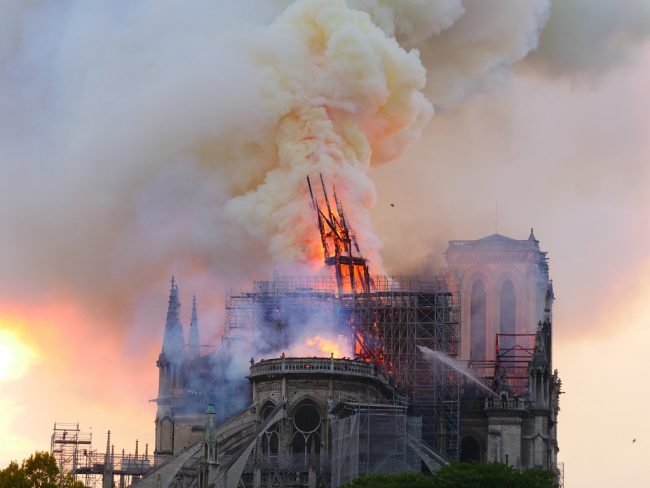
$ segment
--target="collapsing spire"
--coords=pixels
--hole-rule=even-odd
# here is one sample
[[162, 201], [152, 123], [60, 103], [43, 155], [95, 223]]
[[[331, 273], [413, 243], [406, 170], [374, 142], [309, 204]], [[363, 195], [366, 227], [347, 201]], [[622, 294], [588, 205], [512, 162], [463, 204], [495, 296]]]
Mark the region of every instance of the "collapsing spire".
[[190, 357], [194, 358], [200, 356], [200, 342], [199, 329], [197, 307], [197, 302], [195, 294], [193, 298], [191, 320], [189, 330], [188, 345], [189, 349]]
[[320, 175], [324, 204], [320, 203], [314, 193], [309, 176], [306, 177], [308, 187], [311, 199], [311, 205], [317, 216], [326, 265], [333, 266], [335, 270], [339, 294], [348, 293], [370, 293], [370, 277], [366, 259], [362, 256], [354, 233], [346, 220], [343, 208], [334, 189], [334, 210], [330, 201], [322, 175]]
[[184, 341], [182, 325], [179, 318], [180, 306], [178, 286], [172, 275], [169, 300], [164, 335], [162, 353], [169, 359], [175, 361], [181, 361], [184, 350]]

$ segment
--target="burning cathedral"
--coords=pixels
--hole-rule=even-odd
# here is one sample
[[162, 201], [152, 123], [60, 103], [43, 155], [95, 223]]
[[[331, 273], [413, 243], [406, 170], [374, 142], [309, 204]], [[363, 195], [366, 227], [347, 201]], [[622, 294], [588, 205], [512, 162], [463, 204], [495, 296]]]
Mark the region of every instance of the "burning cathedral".
[[501, 462], [514, 467], [557, 469], [557, 421], [561, 383], [552, 363], [552, 307], [554, 298], [547, 258], [531, 228], [528, 239], [519, 240], [496, 234], [478, 240], [450, 241], [445, 255], [447, 268], [437, 276], [417, 277], [372, 276], [335, 191], [330, 198], [322, 177], [317, 188], [307, 181], [324, 254], [325, 270], [321, 275], [297, 277], [277, 275], [227, 299], [224, 332], [217, 349], [201, 346], [196, 299], [193, 304], [187, 340], [181, 322], [178, 284], [172, 279], [162, 349], [158, 359], [159, 381], [155, 427], [155, 467], [133, 487], [337, 487], [363, 474], [434, 470], [451, 461]]

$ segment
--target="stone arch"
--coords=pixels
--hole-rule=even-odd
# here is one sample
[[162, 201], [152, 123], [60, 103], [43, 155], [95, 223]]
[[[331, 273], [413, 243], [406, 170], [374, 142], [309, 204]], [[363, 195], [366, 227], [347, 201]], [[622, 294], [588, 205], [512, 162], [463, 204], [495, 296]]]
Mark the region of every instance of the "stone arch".
[[484, 281], [478, 277], [472, 284], [470, 290], [470, 308], [469, 312], [470, 318], [469, 336], [470, 342], [470, 360], [485, 360], [487, 317], [487, 290]]
[[264, 402], [264, 403], [260, 409], [260, 421], [261, 421], [265, 420], [276, 407], [276, 405], [272, 400], [268, 399]]
[[306, 402], [310, 402], [315, 405], [322, 418], [323, 416], [324, 406], [322, 405], [322, 401], [314, 395], [309, 393], [305, 393], [299, 392], [303, 394], [301, 394], [294, 399], [291, 403], [288, 408], [289, 417], [293, 418], [297, 410], [302, 404]]
[[460, 459], [461, 462], [481, 462], [481, 449], [479, 441], [475, 437], [470, 435], [467, 435], [462, 438], [461, 442]]

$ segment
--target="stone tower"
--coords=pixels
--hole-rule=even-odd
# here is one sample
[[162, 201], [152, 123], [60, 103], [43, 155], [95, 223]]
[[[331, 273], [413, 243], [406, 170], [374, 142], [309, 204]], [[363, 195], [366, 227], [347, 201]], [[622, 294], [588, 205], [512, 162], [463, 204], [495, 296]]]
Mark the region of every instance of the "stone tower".
[[155, 462], [159, 463], [201, 439], [204, 428], [205, 413], [208, 402], [207, 395], [210, 385], [205, 381], [206, 374], [214, 369], [209, 357], [201, 355], [197, 301], [194, 296], [187, 345], [184, 340], [183, 327], [180, 320], [180, 302], [178, 285], [172, 276], [171, 286], [163, 339], [162, 350], [156, 363], [159, 370], [159, 380], [158, 395], [156, 401], [158, 406], [155, 423], [156, 428], [155, 443]]
[[156, 418], [155, 454], [157, 458], [173, 454], [174, 420], [173, 398], [177, 396], [180, 385], [180, 371], [185, 352], [185, 346], [182, 325], [180, 321], [180, 303], [178, 286], [172, 276], [163, 340], [162, 350], [156, 363], [159, 370], [159, 381], [157, 402], [158, 406]]
[[554, 297], [546, 258], [532, 230], [527, 240], [517, 240], [496, 234], [478, 240], [450, 241], [446, 255], [451, 285], [461, 294], [461, 360], [468, 361], [478, 376], [489, 377], [488, 383], [496, 395], [465, 388], [461, 402], [461, 440], [460, 459], [464, 461], [501, 462], [517, 468], [542, 468], [555, 469], [558, 449], [557, 436], [557, 418], [561, 385], [557, 372], [552, 369], [552, 308]]
[[[517, 240], [499, 234], [495, 234], [476, 240], [450, 241], [446, 254], [450, 281], [462, 297], [461, 310], [461, 359], [473, 361], [495, 360], [496, 334], [535, 334], [537, 323], [543, 320], [546, 297], [550, 286], [546, 253], [541, 250], [532, 230], [527, 240]], [[508, 337], [503, 337], [504, 342], [509, 341]]]

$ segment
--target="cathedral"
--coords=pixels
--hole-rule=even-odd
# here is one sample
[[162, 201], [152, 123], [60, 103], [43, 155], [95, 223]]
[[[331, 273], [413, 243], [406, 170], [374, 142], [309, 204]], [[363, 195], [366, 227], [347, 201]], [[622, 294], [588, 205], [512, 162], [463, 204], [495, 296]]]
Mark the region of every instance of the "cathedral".
[[[135, 486], [300, 487], [337, 487], [362, 474], [416, 470], [433, 471], [451, 461], [500, 462], [518, 468], [541, 468], [557, 470], [557, 421], [561, 383], [552, 363], [552, 309], [554, 297], [547, 259], [532, 231], [527, 239], [519, 240], [496, 234], [476, 240], [450, 241], [445, 255], [447, 266], [439, 276], [404, 279], [369, 277], [363, 285], [364, 272], [351, 272], [330, 281], [323, 277], [289, 278], [274, 276], [273, 280], [254, 283], [251, 291], [227, 299], [224, 333], [217, 352], [202, 353], [196, 298], [186, 332], [181, 324], [179, 286], [172, 278], [162, 349], [157, 362], [159, 373], [155, 441], [156, 467]], [[335, 357], [334, 352], [316, 357], [286, 354], [303, 323], [313, 322], [315, 316], [336, 327], [337, 337], [346, 336], [352, 349], [350, 357]], [[361, 258], [343, 259], [331, 260], [349, 267], [366, 264]], [[350, 288], [341, 285], [346, 277], [357, 275]], [[425, 352], [434, 351], [441, 359], [432, 361]]]

